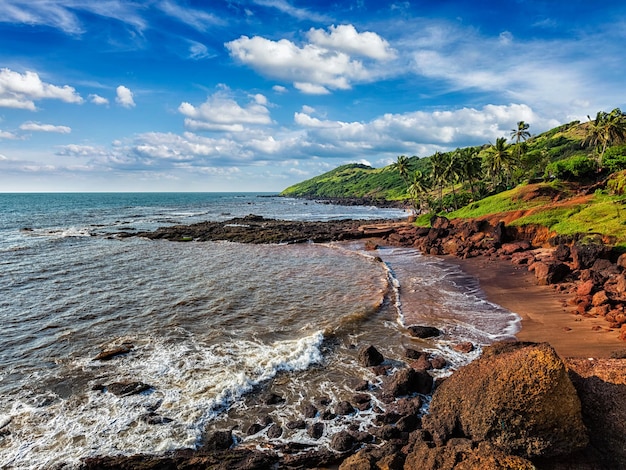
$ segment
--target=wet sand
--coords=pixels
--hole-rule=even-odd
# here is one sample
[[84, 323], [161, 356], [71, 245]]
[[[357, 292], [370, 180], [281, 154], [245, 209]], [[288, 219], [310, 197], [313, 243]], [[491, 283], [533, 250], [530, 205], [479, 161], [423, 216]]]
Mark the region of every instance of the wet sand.
[[570, 294], [556, 292], [552, 286], [537, 286], [533, 273], [529, 272], [526, 266], [516, 266], [505, 260], [491, 260], [480, 257], [466, 260], [445, 256], [446, 260], [459, 266], [467, 273], [477, 278], [488, 300], [520, 315], [522, 319], [522, 329], [516, 336], [520, 341], [549, 342], [561, 357], [594, 358], [609, 358], [613, 352], [626, 350], [626, 342], [618, 339], [619, 331], [608, 329], [608, 323], [602, 318], [590, 318], [570, 313], [574, 308], [566, 302], [571, 298]]

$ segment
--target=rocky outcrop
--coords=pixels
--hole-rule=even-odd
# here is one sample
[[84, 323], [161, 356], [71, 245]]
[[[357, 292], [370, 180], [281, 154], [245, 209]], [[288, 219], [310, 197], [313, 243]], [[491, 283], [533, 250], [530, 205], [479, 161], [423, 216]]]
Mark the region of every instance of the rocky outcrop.
[[580, 402], [563, 362], [548, 344], [501, 343], [485, 349], [483, 356], [455, 373], [436, 390], [430, 405], [430, 414], [424, 418], [424, 428], [431, 432], [436, 444], [444, 445], [452, 438], [461, 437], [476, 443], [487, 442], [504, 453], [526, 458], [551, 457], [568, 454], [586, 447], [588, 440], [587, 431], [582, 420]]

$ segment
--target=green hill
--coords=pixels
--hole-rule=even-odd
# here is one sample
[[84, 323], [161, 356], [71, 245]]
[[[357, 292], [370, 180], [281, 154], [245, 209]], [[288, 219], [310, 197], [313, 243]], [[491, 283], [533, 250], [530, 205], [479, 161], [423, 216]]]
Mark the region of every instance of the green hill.
[[[431, 213], [443, 213], [462, 218], [493, 216], [501, 213], [506, 223], [543, 225], [558, 233], [600, 233], [620, 244], [626, 244], [626, 220], [622, 220], [622, 212], [626, 213], [624, 190], [626, 178], [623, 172], [613, 177], [612, 187], [607, 187], [606, 182], [610, 174], [626, 169], [626, 115], [617, 109], [610, 113], [598, 113], [596, 120], [583, 123], [575, 121], [523, 140], [512, 134], [513, 143], [502, 137], [496, 143], [456, 150], [424, 157], [402, 157], [407, 172], [401, 177], [399, 163], [380, 168], [359, 164], [348, 164], [285, 189], [280, 195], [296, 197], [353, 198], [363, 197], [390, 200], [411, 200], [418, 211], [423, 213], [418, 222], [426, 223]], [[579, 197], [587, 191], [586, 198]]]

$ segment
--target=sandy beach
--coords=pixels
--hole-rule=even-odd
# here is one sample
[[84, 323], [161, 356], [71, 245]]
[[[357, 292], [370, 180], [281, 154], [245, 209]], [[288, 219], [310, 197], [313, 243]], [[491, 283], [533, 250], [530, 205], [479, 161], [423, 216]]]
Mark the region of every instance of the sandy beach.
[[552, 286], [538, 286], [533, 273], [529, 272], [526, 266], [516, 266], [505, 260], [492, 260], [481, 257], [464, 260], [446, 255], [445, 259], [460, 266], [465, 272], [477, 278], [482, 289], [490, 301], [498, 304], [522, 316], [522, 329], [516, 336], [521, 341], [548, 342], [553, 346], [561, 357], [593, 358], [609, 358], [613, 352], [626, 350], [626, 343], [618, 339], [619, 332], [608, 328], [608, 323], [602, 318], [592, 318], [572, 314], [573, 307], [566, 302], [572, 297], [566, 293], [556, 292]]

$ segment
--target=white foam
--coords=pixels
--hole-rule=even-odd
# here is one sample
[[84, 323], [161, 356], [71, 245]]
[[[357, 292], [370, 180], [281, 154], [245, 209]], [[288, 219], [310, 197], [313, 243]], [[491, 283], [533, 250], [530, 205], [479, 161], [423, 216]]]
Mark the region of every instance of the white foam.
[[[126, 356], [106, 363], [83, 358], [74, 365], [98, 376], [96, 383], [109, 384], [113, 382], [138, 381], [151, 385], [155, 388], [138, 395], [120, 397], [97, 390], [73, 395], [66, 399], [54, 396], [51, 404], [39, 407], [31, 405], [33, 397], [24, 395], [8, 403], [0, 398], [0, 408], [8, 411], [0, 419], [12, 431], [0, 444], [0, 468], [38, 469], [63, 464], [78, 466], [80, 459], [88, 456], [160, 452], [197, 445], [207, 422], [217, 416], [235, 401], [281, 371], [301, 371], [323, 360], [320, 350], [324, 335], [318, 332], [303, 338], [269, 344], [253, 341], [229, 341], [214, 345], [205, 346], [192, 340], [173, 345], [157, 340], [139, 346]], [[149, 425], [141, 419], [152, 409], [161, 417], [173, 419], [169, 424]]]

